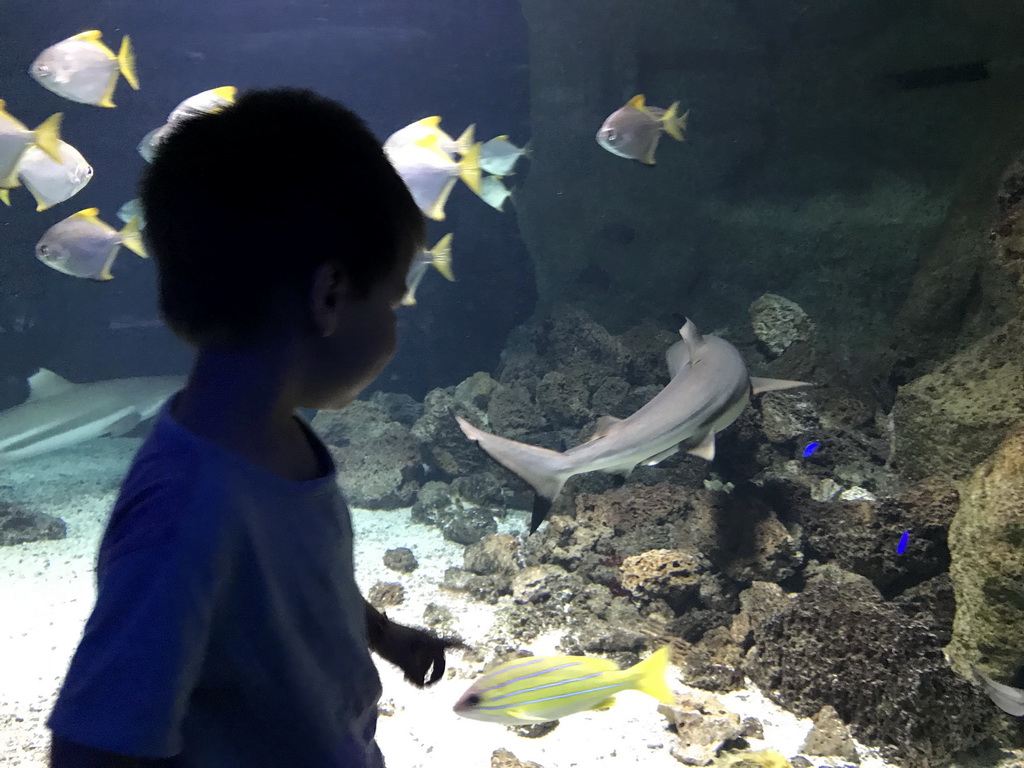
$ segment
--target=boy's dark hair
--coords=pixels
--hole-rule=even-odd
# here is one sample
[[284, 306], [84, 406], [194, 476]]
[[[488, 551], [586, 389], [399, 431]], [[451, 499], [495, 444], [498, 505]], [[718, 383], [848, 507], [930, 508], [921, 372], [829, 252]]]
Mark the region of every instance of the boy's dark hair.
[[397, 261], [423, 245], [425, 222], [409, 191], [388, 160], [380, 144], [358, 116], [337, 103], [306, 90], [276, 89], [247, 92], [220, 113], [200, 115], [186, 121], [163, 141], [142, 180], [141, 200], [146, 219], [145, 237], [158, 265], [160, 308], [171, 329], [193, 346], [245, 344], [265, 330], [280, 299], [308, 291], [314, 269], [328, 262], [338, 265], [359, 294], [365, 295], [392, 271]]

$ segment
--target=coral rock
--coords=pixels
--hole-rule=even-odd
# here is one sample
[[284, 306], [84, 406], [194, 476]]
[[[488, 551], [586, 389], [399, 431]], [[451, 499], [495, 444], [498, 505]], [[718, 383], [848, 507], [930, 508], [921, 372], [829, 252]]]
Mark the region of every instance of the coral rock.
[[803, 309], [793, 301], [774, 294], [764, 294], [750, 305], [749, 312], [754, 333], [772, 357], [778, 357], [791, 345], [798, 341], [807, 341], [812, 338], [815, 327]]
[[1024, 647], [1021, 642], [1024, 632], [1024, 430], [1023, 426], [1016, 429], [976, 471], [964, 489], [962, 503], [949, 530], [949, 544], [952, 556], [950, 574], [956, 597], [956, 611], [952, 642], [948, 650], [956, 669], [966, 676], [970, 674], [969, 665], [974, 662], [987, 674], [998, 680], [1009, 680], [1024, 664]]

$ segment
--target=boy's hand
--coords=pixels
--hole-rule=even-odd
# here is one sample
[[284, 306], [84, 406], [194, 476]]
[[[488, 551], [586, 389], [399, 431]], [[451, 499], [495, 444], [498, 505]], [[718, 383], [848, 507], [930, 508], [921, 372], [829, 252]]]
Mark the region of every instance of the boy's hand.
[[406, 680], [420, 688], [436, 683], [443, 676], [446, 666], [445, 651], [450, 648], [469, 648], [460, 641], [441, 638], [426, 630], [402, 625], [392, 622], [367, 603], [366, 608], [371, 649], [404, 671]]

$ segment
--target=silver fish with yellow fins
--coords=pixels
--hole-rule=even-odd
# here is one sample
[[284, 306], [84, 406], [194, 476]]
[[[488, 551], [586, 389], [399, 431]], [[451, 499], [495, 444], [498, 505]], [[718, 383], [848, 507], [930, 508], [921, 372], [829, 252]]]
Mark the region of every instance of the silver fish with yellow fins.
[[428, 250], [422, 250], [414, 259], [411, 265], [406, 278], [406, 292], [401, 301], [402, 306], [414, 306], [417, 302], [415, 293], [428, 267], [433, 266], [449, 281], [454, 281], [454, 276], [451, 270], [451, 248], [452, 234], [450, 233], [440, 239], [434, 247]]
[[18, 173], [22, 182], [37, 202], [36, 211], [42, 211], [69, 199], [82, 190], [93, 177], [93, 168], [77, 149], [64, 141], [59, 141], [61, 162], [56, 162], [37, 146], [30, 147], [26, 152], [18, 167]]
[[18, 167], [28, 149], [36, 145], [56, 162], [61, 162], [60, 139], [60, 125], [62, 118], [62, 112], [52, 115], [32, 131], [6, 111], [6, 102], [0, 98], [0, 201], [10, 205], [8, 190], [21, 185], [18, 179]]
[[440, 128], [441, 117], [434, 115], [415, 121], [391, 134], [383, 145], [386, 152], [397, 148], [414, 144], [430, 136], [436, 137], [438, 146], [453, 159], [456, 154], [463, 155], [469, 152], [475, 144], [475, 124], [469, 125], [458, 138], [454, 139]]
[[514, 171], [515, 166], [520, 158], [529, 156], [531, 152], [528, 144], [520, 148], [512, 143], [507, 135], [500, 135], [484, 143], [481, 148], [480, 155], [480, 165], [482, 170], [499, 177], [511, 175]]
[[117, 55], [101, 41], [102, 34], [97, 30], [90, 30], [70, 37], [45, 49], [31, 65], [29, 73], [39, 84], [62, 97], [76, 102], [111, 108], [115, 106], [111, 98], [121, 75], [133, 89], [138, 90], [139, 86], [130, 39], [127, 35], [122, 38], [120, 49]]
[[122, 245], [143, 258], [147, 257], [139, 232], [138, 222], [133, 218], [120, 232], [98, 218], [99, 210], [94, 207], [77, 212], [49, 228], [37, 244], [35, 250], [37, 258], [46, 265], [58, 271], [71, 276], [100, 281], [113, 279], [110, 269]]
[[499, 211], [503, 211], [504, 203], [512, 197], [512, 191], [505, 186], [501, 176], [495, 176], [493, 175], [484, 177], [481, 182], [481, 190], [480, 197], [489, 205]]
[[580, 712], [611, 707], [617, 693], [627, 690], [641, 691], [670, 706], [675, 701], [665, 679], [669, 658], [669, 647], [665, 646], [646, 659], [627, 669], [621, 669], [612, 660], [582, 656], [525, 657], [512, 660], [494, 667], [475, 680], [454, 706], [455, 713], [468, 718], [511, 725], [547, 722]]
[[667, 133], [678, 141], [683, 142], [689, 111], [678, 116], [679, 102], [673, 102], [667, 110], [646, 105], [644, 94], [638, 94], [609, 116], [604, 122], [596, 136], [597, 143], [611, 153], [624, 158], [636, 160], [648, 165], [655, 165], [655, 154], [662, 131]]
[[460, 177], [478, 196], [481, 192], [481, 176], [478, 162], [480, 145], [475, 143], [457, 162], [439, 146], [437, 135], [429, 135], [411, 144], [385, 149], [387, 155], [394, 168], [403, 180], [421, 211], [429, 218], [440, 221], [445, 219], [444, 207], [456, 182]]

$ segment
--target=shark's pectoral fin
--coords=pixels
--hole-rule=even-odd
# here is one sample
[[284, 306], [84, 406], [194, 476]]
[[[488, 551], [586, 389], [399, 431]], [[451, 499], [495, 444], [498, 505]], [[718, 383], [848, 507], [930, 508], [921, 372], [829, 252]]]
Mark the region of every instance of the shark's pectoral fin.
[[677, 453], [679, 449], [679, 445], [675, 445], [666, 450], [663, 451], [642, 462], [646, 466], [652, 466], [656, 465], [665, 459]]
[[750, 377], [752, 394], [755, 395], [770, 391], [776, 391], [802, 387], [814, 386], [814, 383], [800, 381], [775, 379], [756, 377]]
[[76, 385], [45, 368], [41, 368], [38, 372], [28, 379], [30, 390], [30, 399], [39, 399], [56, 395], [67, 391]]
[[687, 452], [694, 455], [709, 461], [713, 460], [715, 456], [715, 433], [711, 430], [703, 439], [699, 444], [688, 449]]
[[596, 424], [596, 428], [594, 432], [587, 442], [591, 442], [598, 439], [605, 437], [613, 427], [623, 420], [609, 415], [605, 415], [598, 418]]
[[143, 421], [140, 413], [133, 410], [111, 425], [107, 430], [107, 435], [113, 437], [120, 437], [129, 433]]

